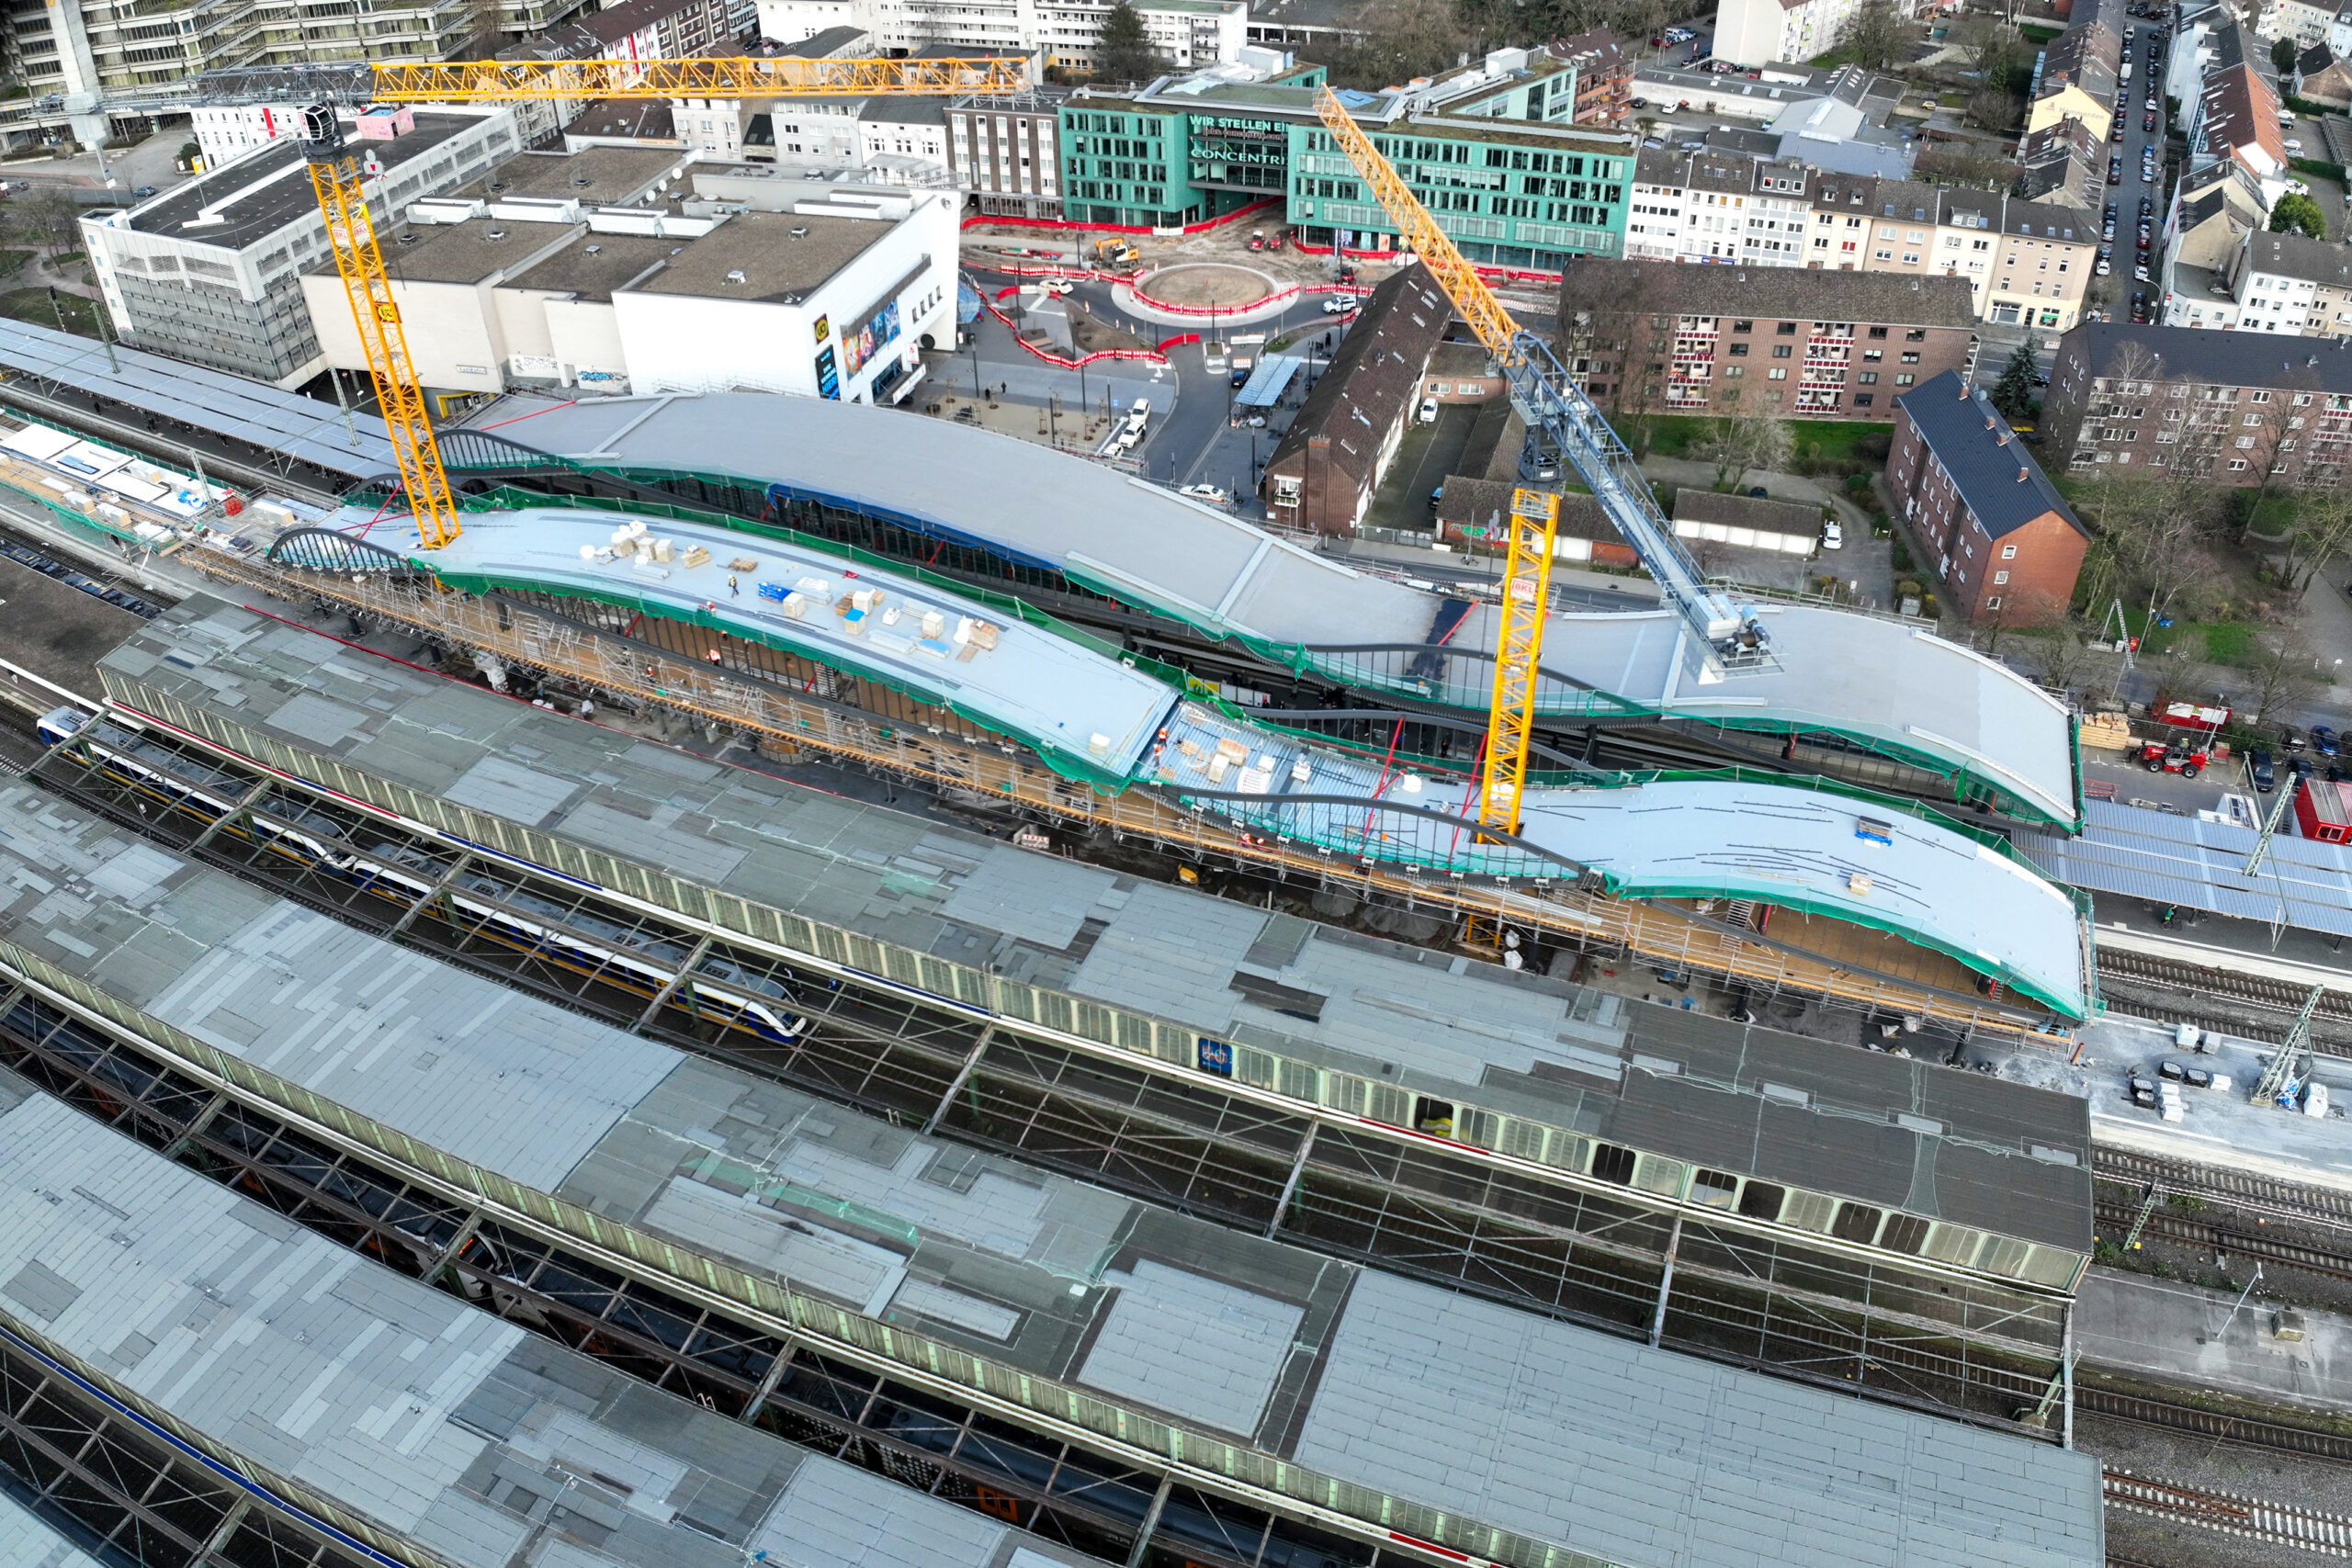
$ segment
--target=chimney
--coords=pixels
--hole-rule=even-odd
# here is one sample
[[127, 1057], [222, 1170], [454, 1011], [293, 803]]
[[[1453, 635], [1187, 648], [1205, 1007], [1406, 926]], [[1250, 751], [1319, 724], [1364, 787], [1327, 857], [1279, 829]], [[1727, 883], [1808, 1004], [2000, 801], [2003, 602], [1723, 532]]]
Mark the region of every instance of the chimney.
[[2017, 480], [2021, 483], [2028, 482], [2030, 479], [2030, 472], [2028, 468], [2022, 466], [2018, 469]]

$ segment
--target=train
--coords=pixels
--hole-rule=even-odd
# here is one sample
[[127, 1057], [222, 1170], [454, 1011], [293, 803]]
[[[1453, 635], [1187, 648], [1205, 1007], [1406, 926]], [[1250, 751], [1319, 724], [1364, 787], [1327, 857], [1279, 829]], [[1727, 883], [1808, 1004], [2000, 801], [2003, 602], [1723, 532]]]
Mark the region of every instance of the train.
[[[707, 1020], [786, 1044], [797, 1039], [808, 1022], [788, 987], [721, 954], [707, 954], [689, 967], [693, 947], [676, 938], [650, 933], [583, 909], [573, 908], [472, 866], [450, 877], [456, 861], [389, 838], [358, 838], [328, 812], [274, 801], [270, 811], [254, 811], [223, 828], [287, 858], [405, 905], [438, 893], [447, 917], [481, 936], [650, 998], [668, 992], [669, 1001]], [[36, 736], [45, 747], [76, 740], [124, 783], [147, 792], [175, 809], [194, 809], [212, 819], [232, 818], [251, 789], [251, 780], [71, 706], [61, 706], [37, 720]]]

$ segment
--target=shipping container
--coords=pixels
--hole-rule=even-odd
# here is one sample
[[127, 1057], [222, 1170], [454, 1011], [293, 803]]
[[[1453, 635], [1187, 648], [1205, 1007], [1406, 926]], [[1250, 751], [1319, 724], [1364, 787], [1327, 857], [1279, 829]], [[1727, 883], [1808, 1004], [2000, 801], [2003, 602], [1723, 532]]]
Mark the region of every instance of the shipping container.
[[2297, 791], [2294, 805], [2299, 829], [2304, 838], [2324, 842], [2343, 843], [2352, 840], [2352, 798], [2346, 795], [2352, 785], [2318, 778], [2306, 778]]

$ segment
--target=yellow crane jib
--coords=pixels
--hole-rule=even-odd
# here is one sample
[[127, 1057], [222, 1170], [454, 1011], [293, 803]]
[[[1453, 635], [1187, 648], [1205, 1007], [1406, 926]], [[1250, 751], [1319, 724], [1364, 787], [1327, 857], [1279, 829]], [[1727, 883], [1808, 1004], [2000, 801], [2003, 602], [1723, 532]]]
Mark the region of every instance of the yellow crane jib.
[[550, 99], [709, 97], [737, 99], [797, 96], [1007, 94], [1027, 88], [1026, 62], [1019, 58], [888, 60], [729, 57], [646, 60], [402, 63], [208, 72], [202, 95], [209, 102], [299, 98], [303, 144], [314, 191], [422, 544], [431, 550], [458, 538], [461, 525], [368, 210], [364, 157], [345, 145], [335, 106], [356, 103], [496, 103]]
[[1499, 626], [1487, 737], [1481, 761], [1478, 820], [1482, 826], [1512, 834], [1519, 826], [1530, 740], [1535, 719], [1535, 689], [1546, 615], [1559, 497], [1555, 492], [1517, 489], [1512, 499], [1501, 600], [1498, 609]]
[[1026, 62], [1020, 58], [888, 60], [882, 59], [811, 60], [795, 57], [724, 57], [637, 60], [374, 63], [367, 91], [375, 101], [403, 103], [498, 103], [558, 99], [696, 97], [739, 99], [791, 96], [954, 95], [1016, 92], [1027, 86]]

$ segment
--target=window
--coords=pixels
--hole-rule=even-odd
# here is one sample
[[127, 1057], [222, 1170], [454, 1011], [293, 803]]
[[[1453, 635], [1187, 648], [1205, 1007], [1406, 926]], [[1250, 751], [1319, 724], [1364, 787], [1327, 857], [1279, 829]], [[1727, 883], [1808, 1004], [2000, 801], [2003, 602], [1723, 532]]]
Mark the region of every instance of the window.
[[2246, 460], [2243, 458], [2233, 458], [2229, 461], [2228, 467], [2230, 471], [2244, 471], [2249, 467]]
[[[1862, 357], [1865, 362], [1879, 362], [1883, 360], [1883, 350], [1873, 349], [1865, 349]], [[1883, 329], [1874, 329], [1874, 331], [1883, 331]]]
[[1793, 321], [1782, 321], [1776, 324], [1776, 334], [1781, 335], [1793, 335], [1796, 332], [1798, 324]]
[[2010, 544], [2002, 547], [2000, 559], [2014, 559], [2017, 553], [2017, 546]]
[[1921, 354], [1914, 351], [1905, 351], [1900, 355], [1900, 362], [1908, 365], [1916, 365], [1921, 362]]
[[1926, 336], [1925, 329], [1914, 328], [1906, 331], [1905, 342], [1923, 342]]
[[1785, 379], [1788, 373], [1786, 369], [1775, 367], [1769, 370], [1768, 375], [1768, 379], [1778, 381]]
[[2259, 404], [2266, 403], [2270, 400], [2271, 394], [2268, 390], [2256, 390], [2250, 394], [2250, 401]]
[[1994, 582], [1997, 585], [2006, 584], [2010, 574], [2005, 570], [1999, 570], [1994, 574]]
[[1728, 354], [1735, 357], [1743, 357], [1748, 355], [1750, 348], [1749, 344], [1742, 343], [1735, 343], [1728, 345]]
[[1880, 249], [1873, 252], [1874, 258], [1883, 261], [1893, 261], [1893, 251], [1886, 249]]
[[1853, 404], [1857, 407], [1867, 407], [1874, 404], [1874, 394], [1869, 393], [1859, 393], [1854, 396]]
[[1785, 1188], [1750, 1179], [1740, 1191], [1736, 1211], [1745, 1217], [1770, 1222], [1779, 1219], [1785, 1197]]
[[1907, 373], [1897, 374], [1894, 384], [1899, 387], [1905, 387], [1912, 385], [1917, 378], [1914, 375]]
[[1775, 344], [1772, 349], [1772, 357], [1779, 359], [1784, 359], [1792, 357], [1792, 345], [1785, 344]]
[[1729, 365], [1724, 367], [1724, 375], [1727, 378], [1736, 378], [1744, 377], [1744, 367], [1736, 365]]
[[1882, 340], [1886, 338], [1888, 334], [1888, 329], [1883, 326], [1872, 326], [1868, 329], [1867, 334], [1868, 338]]
[[1857, 378], [1858, 384], [1866, 386], [1877, 384], [1879, 378], [1879, 373], [1874, 371], [1863, 371], [1858, 373]]
[[1636, 1157], [1634, 1150], [1616, 1145], [1601, 1144], [1595, 1146], [1590, 1173], [1597, 1179], [1621, 1185], [1631, 1184]]
[[1866, 1245], [1873, 1240], [1883, 1217], [1882, 1210], [1870, 1206], [1852, 1202], [1841, 1203], [1832, 1231], [1839, 1239]]
[[2244, 416], [2243, 424], [2250, 428], [2258, 426], [2261, 423], [2261, 415], [2250, 413]]
[[2250, 449], [2255, 444], [2255, 438], [2251, 436], [2240, 436], [2235, 439], [2234, 445], [2237, 449], [2242, 450]]
[[1736, 333], [1747, 333], [1753, 332], [1753, 321], [1736, 320], [1732, 324], [1731, 331]]
[[1995, 595], [1986, 599], [1984, 603], [1986, 610], [1999, 610], [2002, 605], [2002, 596]]

